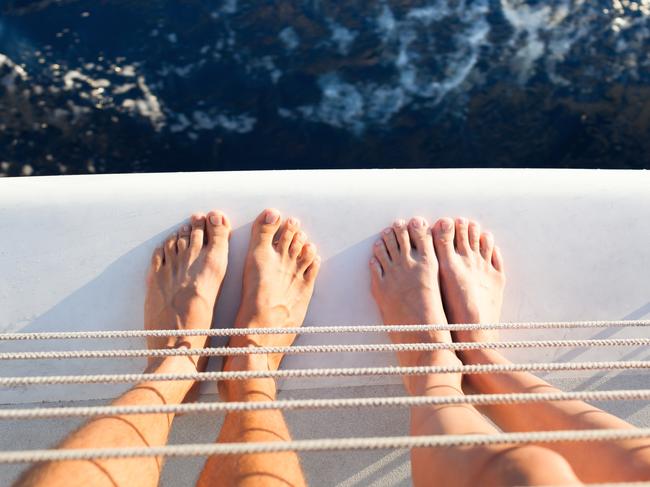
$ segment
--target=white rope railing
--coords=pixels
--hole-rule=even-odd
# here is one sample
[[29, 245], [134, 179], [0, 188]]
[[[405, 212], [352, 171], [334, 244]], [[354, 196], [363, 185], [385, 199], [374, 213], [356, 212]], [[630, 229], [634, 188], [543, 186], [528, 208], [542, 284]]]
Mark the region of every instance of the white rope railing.
[[1, 377], [0, 386], [9, 387], [30, 385], [65, 384], [128, 383], [150, 381], [177, 381], [187, 380], [202, 381], [243, 380], [259, 378], [299, 378], [345, 376], [403, 376], [455, 373], [469, 374], [527, 372], [573, 371], [582, 370], [611, 370], [644, 369], [650, 368], [650, 361], [606, 361], [607, 362], [529, 363], [464, 365], [442, 366], [398, 367], [330, 368], [296, 369], [264, 371], [236, 371], [153, 374], [149, 373], [137, 374], [60, 375], [52, 376]]
[[237, 347], [218, 347], [195, 349], [139, 349], [52, 351], [14, 352], [0, 352], [0, 360], [57, 359], [86, 359], [119, 358], [184, 356], [219, 356], [280, 353], [285, 354], [332, 353], [395, 352], [448, 350], [501, 349], [534, 348], [561, 348], [650, 346], [650, 338], [632, 338], [624, 339], [549, 340], [491, 342], [416, 343], [396, 344], [313, 345], [297, 346]]
[[0, 341], [17, 340], [68, 339], [132, 338], [143, 337], [204, 336], [224, 336], [278, 334], [356, 333], [387, 333], [429, 331], [455, 331], [474, 330], [543, 329], [602, 328], [617, 328], [650, 326], [650, 320], [615, 320], [611, 321], [582, 321], [524, 322], [481, 324], [429, 324], [407, 325], [352, 325], [330, 326], [310, 326], [295, 328], [280, 328], [273, 326], [262, 328], [224, 328], [193, 330], [141, 330], [89, 331], [63, 332], [34, 332], [0, 333]]
[[178, 457], [272, 453], [292, 451], [301, 452], [357, 450], [402, 449], [433, 447], [441, 448], [482, 446], [489, 445], [516, 445], [536, 443], [618, 441], [650, 438], [650, 428], [630, 429], [576, 430], [543, 432], [505, 433], [486, 435], [452, 435], [349, 438], [243, 443], [189, 444], [154, 447], [140, 447], [11, 451], [0, 452], [0, 464], [52, 461], [145, 457]]
[[623, 400], [650, 400], [650, 389], [637, 390], [585, 391], [546, 393], [528, 393], [482, 394], [455, 396], [412, 396], [323, 399], [295, 399], [253, 402], [212, 402], [180, 404], [132, 406], [97, 406], [9, 409], [0, 410], [0, 420], [24, 420], [52, 418], [112, 416], [138, 414], [168, 414], [221, 413], [269, 410], [297, 410], [359, 408], [396, 408], [467, 404], [476, 406], [504, 404], [522, 404], [561, 401], [588, 401], [593, 402]]

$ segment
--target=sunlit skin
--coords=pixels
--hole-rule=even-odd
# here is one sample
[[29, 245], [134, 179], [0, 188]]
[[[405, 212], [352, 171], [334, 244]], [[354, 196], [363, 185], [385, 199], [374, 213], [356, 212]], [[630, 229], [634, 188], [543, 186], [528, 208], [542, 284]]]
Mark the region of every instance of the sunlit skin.
[[[193, 214], [190, 225], [184, 225], [153, 252], [147, 283], [145, 306], [145, 330], [185, 330], [206, 329], [211, 326], [213, 311], [226, 270], [231, 225], [227, 217], [218, 210], [205, 214]], [[320, 259], [295, 218], [283, 221], [276, 210], [268, 209], [254, 221], [243, 280], [243, 295], [236, 323], [237, 327], [266, 326], [300, 326], [303, 322], [320, 266]], [[16, 482], [17, 486], [71, 487], [76, 486], [157, 486], [163, 464], [162, 457], [43, 463], [29, 470]], [[58, 448], [100, 448], [158, 446], [166, 444], [174, 416], [170, 414], [109, 416], [93, 419], [63, 441]], [[268, 455], [246, 455], [209, 458], [199, 480], [199, 485], [305, 485], [297, 454], [288, 452]], [[290, 435], [280, 411], [228, 413], [218, 438], [219, 442], [245, 442], [290, 440]], [[153, 404], [180, 404], [194, 385], [194, 381], [156, 381], [139, 384], [116, 400], [112, 405], [129, 406]], [[219, 384], [223, 400], [254, 401], [276, 399], [276, 387], [272, 378]], [[179, 356], [150, 360], [145, 373], [190, 373], [203, 370], [205, 359]], [[277, 370], [282, 356], [253, 355], [226, 361], [225, 370]], [[202, 348], [206, 342], [205, 337], [186, 336], [170, 339], [150, 339], [149, 348]], [[290, 345], [295, 337], [291, 335], [268, 336], [238, 336], [230, 345]]]
[[[431, 228], [422, 218], [414, 218], [407, 224], [401, 220], [383, 231], [374, 248], [374, 255], [370, 262], [373, 293], [386, 324], [433, 323], [499, 323], [505, 283], [504, 259], [491, 233], [482, 231], [478, 223], [464, 218], [440, 218]], [[588, 482], [606, 482], [646, 480], [650, 477], [647, 440], [589, 444], [589, 449], [576, 447], [575, 442], [514, 447], [484, 447], [441, 449], [417, 449], [412, 452], [412, 472], [415, 485], [430, 485], [432, 477], [441, 485], [566, 485]], [[482, 409], [496, 425], [506, 431], [560, 430], [610, 428], [633, 428], [627, 423], [582, 401], [490, 406]], [[404, 379], [407, 391], [414, 395], [460, 395], [469, 391], [483, 393], [560, 392], [549, 384], [529, 373], [467, 375], [463, 384], [460, 374], [443, 374]], [[491, 433], [499, 431], [470, 405], [411, 409], [411, 431], [412, 435]], [[488, 363], [510, 363], [495, 350], [473, 350], [455, 354], [449, 351], [400, 353], [398, 357], [402, 365], [450, 365]], [[395, 342], [493, 341], [499, 339], [496, 331], [474, 330], [451, 333], [446, 332], [390, 334]]]
[[[433, 323], [490, 323], [499, 322], [505, 281], [504, 260], [492, 236], [471, 220], [441, 218], [431, 227], [425, 219], [417, 216], [408, 222], [400, 220], [382, 231], [370, 258], [371, 290], [386, 325]], [[650, 443], [643, 440], [591, 444], [589, 449], [577, 448], [574, 443], [541, 445], [413, 449], [411, 458], [414, 485], [495, 486], [524, 485], [574, 485], [583, 483], [650, 480]], [[145, 330], [193, 330], [209, 328], [227, 266], [231, 225], [224, 213], [196, 214], [152, 253], [145, 303]], [[283, 219], [277, 210], [267, 208], [254, 220], [242, 281], [242, 299], [234, 325], [241, 328], [302, 326], [321, 264], [315, 245], [309, 241], [296, 218]], [[481, 412], [468, 404], [411, 408], [411, 435], [494, 434], [500, 431], [525, 431], [634, 427], [584, 402], [572, 401], [483, 407]], [[164, 458], [136, 458], [42, 463], [28, 471], [15, 484], [21, 486], [157, 486]], [[297, 453], [293, 452], [209, 457], [198, 479], [198, 486], [306, 485]], [[100, 448], [158, 446], [166, 444], [174, 415], [168, 414], [106, 416], [91, 420], [61, 443], [58, 448]], [[436, 374], [403, 377], [407, 393], [418, 396], [459, 396], [470, 390], [481, 393], [554, 392], [558, 390], [530, 373], [470, 375], [463, 380], [462, 374]], [[227, 413], [217, 443], [285, 441], [292, 439], [283, 416], [279, 410]], [[178, 404], [187, 398], [194, 381], [155, 381], [140, 383], [116, 400], [112, 405]], [[463, 351], [398, 352], [400, 366], [510, 363], [494, 350]], [[275, 380], [269, 378], [219, 382], [220, 397], [226, 401], [271, 401], [277, 396]], [[390, 333], [394, 343], [473, 341], [498, 340], [495, 331]], [[204, 370], [205, 358], [181, 356], [149, 360], [146, 373], [191, 373]], [[224, 362], [224, 371], [257, 370], [278, 370], [282, 354], [230, 356]], [[295, 335], [243, 335], [230, 338], [230, 346], [291, 346]], [[149, 348], [200, 348], [206, 346], [206, 337], [183, 336], [148, 340]]]

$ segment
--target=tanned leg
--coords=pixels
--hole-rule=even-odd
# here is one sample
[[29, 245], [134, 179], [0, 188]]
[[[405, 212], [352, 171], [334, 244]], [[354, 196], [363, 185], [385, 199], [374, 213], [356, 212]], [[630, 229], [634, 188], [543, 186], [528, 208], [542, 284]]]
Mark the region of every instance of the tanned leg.
[[[242, 301], [236, 320], [236, 327], [297, 327], [302, 325], [313, 290], [320, 263], [314, 244], [308, 243], [297, 219], [290, 218], [282, 223], [279, 212], [268, 208], [255, 220], [244, 271]], [[296, 452], [229, 456], [214, 456], [209, 458], [198, 482], [201, 487], [218, 485], [229, 486], [304, 486], [305, 481]], [[287, 441], [292, 438], [280, 410], [228, 413], [217, 442], [256, 442]], [[237, 381], [222, 381], [219, 391], [225, 401], [268, 401], [276, 399], [276, 386], [273, 378]], [[278, 370], [282, 356], [278, 354], [266, 355], [253, 354], [231, 357], [224, 363], [224, 370]], [[245, 335], [231, 338], [230, 345], [235, 347], [256, 346], [290, 346], [296, 335]]]
[[[440, 265], [440, 276], [444, 305], [450, 323], [494, 323], [499, 322], [505, 282], [503, 259], [490, 233], [482, 233], [478, 223], [462, 218], [455, 220], [441, 219], [433, 226], [434, 242]], [[567, 459], [580, 479], [585, 482], [618, 482], [650, 479], [650, 443], [644, 439], [631, 441], [589, 443], [588, 448], [574, 442], [548, 444], [547, 447], [559, 453]], [[563, 401], [557, 402], [486, 406], [480, 409], [505, 431], [569, 430], [606, 428], [631, 429], [632, 425], [595, 407], [580, 401]], [[560, 392], [556, 388], [530, 373], [468, 375], [465, 380], [468, 387], [481, 393]], [[459, 353], [464, 364], [506, 364], [511, 362], [496, 350], [473, 350]], [[498, 340], [498, 331], [455, 331], [454, 340], [464, 342]]]
[[[214, 305], [226, 271], [230, 223], [220, 212], [211, 212], [208, 216], [196, 215], [192, 218], [192, 226], [185, 226], [165, 242], [164, 247], [155, 249], [148, 278], [148, 287], [145, 305], [145, 328], [152, 330], [184, 330], [210, 328]], [[107, 487], [154, 486], [158, 484], [163, 462], [161, 458], [143, 458], [53, 462], [44, 463], [27, 472], [15, 485], [28, 486], [66, 487], [81, 486]], [[64, 441], [58, 448], [67, 449], [160, 446], [166, 444], [174, 414], [150, 414], [146, 415], [120, 415], [97, 418], [90, 421]], [[139, 384], [115, 401], [112, 405], [180, 404], [193, 385], [193, 381], [154, 381]], [[195, 357], [178, 357], [150, 360], [146, 373], [196, 373], [202, 365]], [[172, 339], [153, 339], [148, 342], [149, 348], [199, 348], [204, 346], [206, 337], [181, 337]]]
[[[446, 322], [438, 281], [438, 264], [429, 227], [423, 218], [413, 218], [408, 225], [403, 221], [396, 222], [392, 228], [385, 229], [374, 247], [374, 256], [370, 262], [372, 278], [372, 293], [378, 304], [384, 323], [388, 325], [429, 323], [434, 324]], [[480, 446], [470, 447], [413, 449], [411, 457], [413, 482], [415, 486], [436, 485], [471, 486], [505, 486], [510, 485], [575, 484], [577, 479], [564, 459], [547, 449], [537, 447]], [[411, 435], [492, 434], [499, 432], [470, 404], [412, 408], [411, 413]], [[463, 394], [461, 387], [461, 374], [433, 374], [424, 376], [403, 377], [408, 394], [420, 396], [458, 396]], [[459, 365], [460, 361], [451, 350], [429, 352], [402, 352], [397, 355], [401, 366]], [[451, 343], [450, 332], [421, 332], [417, 333], [391, 333], [390, 338], [396, 343], [428, 342]]]

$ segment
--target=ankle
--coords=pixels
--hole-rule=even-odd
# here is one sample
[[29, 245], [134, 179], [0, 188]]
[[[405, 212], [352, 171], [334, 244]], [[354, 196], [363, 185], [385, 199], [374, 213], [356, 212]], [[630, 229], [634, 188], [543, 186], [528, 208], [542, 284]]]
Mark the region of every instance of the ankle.
[[[478, 349], [476, 350], [467, 350], [459, 352], [458, 354], [462, 363], [466, 365], [497, 364], [507, 364], [512, 363], [498, 351], [489, 349]], [[494, 392], [489, 384], [493, 374], [466, 374], [463, 378], [463, 389], [469, 393], [489, 393]]]
[[[461, 391], [461, 374], [455, 373], [445, 373], [441, 374], [432, 374], [408, 376], [404, 376], [404, 384], [407, 391], [410, 395], [448, 395], [451, 391], [443, 391], [443, 389], [452, 388], [457, 391]], [[450, 367], [462, 365], [462, 363], [452, 350], [441, 350], [432, 352], [420, 352], [418, 357], [413, 359], [407, 363], [401, 360], [402, 366], [427, 367], [433, 366], [446, 367]]]
[[262, 379], [236, 380], [219, 382], [218, 387], [220, 395], [225, 402], [256, 402], [275, 401], [277, 396], [277, 392], [274, 380], [270, 378], [264, 378]]
[[472, 364], [501, 364], [510, 363], [510, 361], [504, 357], [501, 353], [496, 350], [490, 349], [474, 349], [459, 351], [458, 355], [463, 364], [469, 365]]
[[[218, 383], [218, 388], [221, 396], [227, 401], [266, 401], [275, 400], [277, 392], [274, 379], [270, 378], [256, 378], [258, 379], [238, 380], [223, 380]], [[224, 362], [223, 371], [270, 371], [269, 358], [266, 354], [249, 354], [241, 356], [228, 356]]]

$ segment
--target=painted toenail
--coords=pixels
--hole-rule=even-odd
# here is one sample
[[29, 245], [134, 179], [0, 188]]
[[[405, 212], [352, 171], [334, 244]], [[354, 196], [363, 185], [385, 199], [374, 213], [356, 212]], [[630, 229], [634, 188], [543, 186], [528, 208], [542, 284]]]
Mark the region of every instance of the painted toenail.
[[210, 223], [215, 226], [217, 226], [221, 224], [221, 217], [217, 215], [210, 215], [209, 218]]
[[271, 224], [276, 223], [279, 217], [279, 213], [274, 210], [267, 210], [265, 214], [265, 221], [267, 224]]

